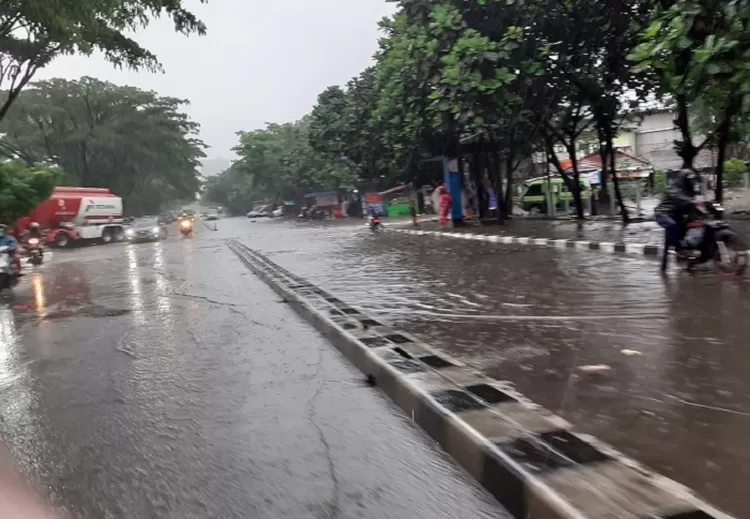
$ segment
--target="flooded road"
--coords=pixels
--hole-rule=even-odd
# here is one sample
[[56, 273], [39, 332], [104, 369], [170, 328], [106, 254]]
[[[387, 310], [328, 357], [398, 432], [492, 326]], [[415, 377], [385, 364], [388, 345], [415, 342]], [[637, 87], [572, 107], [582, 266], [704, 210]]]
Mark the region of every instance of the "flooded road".
[[593, 434], [649, 466], [695, 489], [710, 501], [741, 517], [750, 517], [750, 504], [744, 500], [744, 482], [750, 480], [750, 446], [745, 437], [750, 424], [750, 351], [746, 339], [750, 331], [750, 282], [719, 280], [712, 274], [692, 276], [675, 270], [666, 279], [659, 275], [656, 262], [637, 258], [546, 248], [502, 245], [390, 233], [374, 236], [363, 226], [288, 223], [239, 219], [222, 221], [218, 235], [237, 238], [267, 254], [270, 259], [390, 323], [410, 331], [461, 360], [497, 378], [510, 381], [529, 398], [569, 419], [581, 431]]
[[463, 518], [504, 518], [506, 513], [387, 401], [324, 340], [243, 267], [218, 235], [202, 229], [192, 240], [173, 237], [166, 243], [100, 246], [60, 253], [19, 285], [14, 294], [0, 296], [0, 438], [23, 474], [33, 481], [54, 506], [74, 518], [121, 519], [192, 518]]

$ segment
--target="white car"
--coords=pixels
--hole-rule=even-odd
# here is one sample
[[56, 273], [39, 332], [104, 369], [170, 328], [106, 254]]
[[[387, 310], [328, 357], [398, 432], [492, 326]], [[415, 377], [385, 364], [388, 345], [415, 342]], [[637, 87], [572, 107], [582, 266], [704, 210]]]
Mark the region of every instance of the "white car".
[[273, 211], [272, 210], [271, 216], [276, 217], [282, 217], [284, 213], [283, 208], [284, 207], [279, 207]]

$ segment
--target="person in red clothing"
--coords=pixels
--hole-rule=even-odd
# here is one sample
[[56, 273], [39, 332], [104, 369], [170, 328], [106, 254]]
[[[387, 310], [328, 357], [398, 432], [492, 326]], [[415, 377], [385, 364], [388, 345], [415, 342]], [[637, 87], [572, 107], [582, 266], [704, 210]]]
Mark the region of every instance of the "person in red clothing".
[[450, 212], [452, 203], [451, 197], [445, 185], [441, 185], [438, 189], [439, 197], [439, 221], [440, 225], [446, 225], [448, 221], [448, 216]]

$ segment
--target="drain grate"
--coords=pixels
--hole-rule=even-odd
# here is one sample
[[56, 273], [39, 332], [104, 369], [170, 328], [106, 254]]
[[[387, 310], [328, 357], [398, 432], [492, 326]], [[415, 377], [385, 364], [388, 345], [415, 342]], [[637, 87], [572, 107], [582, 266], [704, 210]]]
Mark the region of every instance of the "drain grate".
[[454, 367], [454, 364], [446, 360], [441, 357], [434, 355], [427, 355], [429, 356], [419, 357], [419, 360], [431, 367], [438, 369], [450, 367]]
[[490, 404], [494, 404], [506, 402], [517, 402], [517, 400], [511, 396], [487, 384], [484, 383], [465, 387], [464, 389], [469, 392], [480, 398], [484, 401]]
[[445, 408], [452, 412], [459, 412], [482, 409], [486, 407], [483, 403], [473, 398], [467, 392], [451, 389], [440, 391], [431, 394], [432, 397]]

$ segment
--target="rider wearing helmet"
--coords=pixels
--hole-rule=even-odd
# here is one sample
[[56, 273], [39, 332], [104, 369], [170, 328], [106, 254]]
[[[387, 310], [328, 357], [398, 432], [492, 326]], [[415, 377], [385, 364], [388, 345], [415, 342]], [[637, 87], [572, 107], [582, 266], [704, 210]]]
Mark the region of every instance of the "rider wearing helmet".
[[37, 222], [31, 222], [28, 227], [26, 239], [33, 238], [38, 238], [41, 242], [42, 234], [40, 224]]
[[20, 259], [18, 255], [18, 243], [15, 238], [7, 233], [7, 226], [0, 223], [0, 247], [8, 247], [7, 253], [12, 255], [13, 263], [19, 272], [21, 268]]
[[683, 168], [672, 181], [668, 183], [667, 190], [661, 201], [655, 209], [655, 219], [665, 230], [667, 237], [667, 247], [674, 247], [678, 252], [684, 249], [683, 239], [685, 234], [684, 218], [692, 210], [695, 196], [699, 193], [700, 178], [694, 170], [687, 168]]

